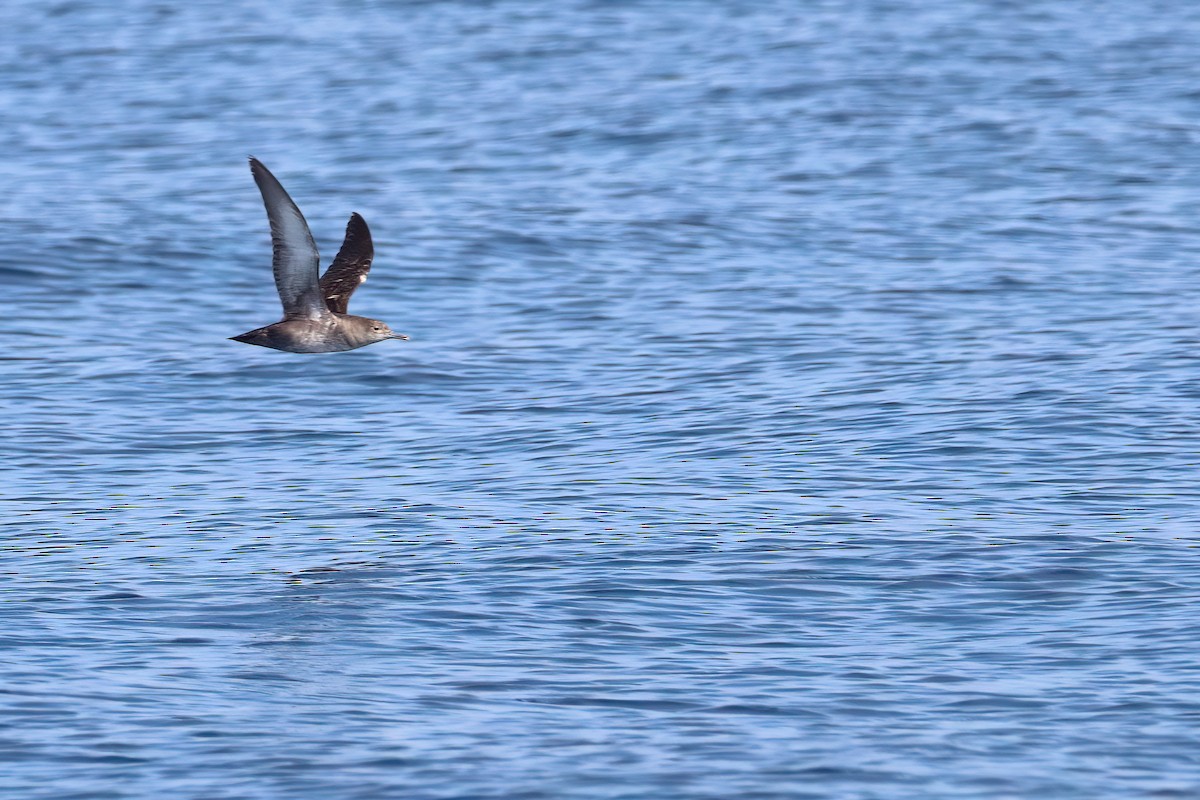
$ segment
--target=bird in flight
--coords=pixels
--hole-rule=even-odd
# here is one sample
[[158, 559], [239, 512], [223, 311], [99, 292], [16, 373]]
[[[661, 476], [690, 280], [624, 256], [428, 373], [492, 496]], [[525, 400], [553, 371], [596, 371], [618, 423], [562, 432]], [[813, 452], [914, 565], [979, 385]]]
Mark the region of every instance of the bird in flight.
[[274, 281], [283, 307], [283, 317], [279, 322], [230, 338], [237, 341], [295, 353], [319, 353], [351, 350], [388, 339], [407, 340], [407, 336], [393, 332], [388, 325], [380, 321], [347, 313], [349, 299], [357, 287], [366, 280], [374, 254], [370, 232], [364, 219], [355, 212], [351, 215], [341, 249], [323, 276], [319, 273], [320, 257], [304, 216], [279, 182], [261, 162], [251, 156], [250, 167], [266, 208], [272, 236]]

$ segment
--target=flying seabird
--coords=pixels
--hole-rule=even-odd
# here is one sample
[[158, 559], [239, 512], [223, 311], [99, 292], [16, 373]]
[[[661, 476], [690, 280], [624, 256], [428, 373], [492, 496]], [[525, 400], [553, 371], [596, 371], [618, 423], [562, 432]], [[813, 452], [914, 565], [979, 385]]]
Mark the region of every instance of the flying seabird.
[[367, 277], [374, 254], [371, 236], [365, 220], [357, 213], [351, 214], [341, 249], [323, 276], [319, 276], [320, 256], [303, 215], [279, 182], [261, 162], [251, 156], [248, 162], [265, 204], [272, 236], [274, 278], [284, 311], [282, 321], [230, 338], [236, 341], [297, 353], [319, 353], [351, 350], [388, 339], [408, 339], [406, 335], [394, 333], [384, 322], [346, 313], [350, 296]]

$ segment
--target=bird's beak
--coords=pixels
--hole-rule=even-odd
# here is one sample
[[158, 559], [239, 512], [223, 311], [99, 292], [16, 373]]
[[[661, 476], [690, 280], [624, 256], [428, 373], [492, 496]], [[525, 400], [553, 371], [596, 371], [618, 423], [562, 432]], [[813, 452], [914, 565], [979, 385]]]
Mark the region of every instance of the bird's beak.
[[396, 334], [394, 333], [387, 338], [393, 339], [404, 340], [406, 341], [410, 338], [406, 335], [402, 334]]

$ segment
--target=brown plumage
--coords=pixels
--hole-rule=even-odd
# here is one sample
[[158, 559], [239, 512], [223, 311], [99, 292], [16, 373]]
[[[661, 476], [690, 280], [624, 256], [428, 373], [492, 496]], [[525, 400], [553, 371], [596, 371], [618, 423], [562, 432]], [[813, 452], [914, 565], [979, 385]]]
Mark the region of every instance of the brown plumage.
[[337, 255], [320, 280], [320, 285], [327, 307], [334, 313], [346, 313], [350, 297], [360, 284], [366, 281], [374, 254], [371, 234], [365, 221], [358, 213], [353, 212], [347, 225], [343, 243]]
[[356, 213], [352, 214], [341, 249], [324, 275], [319, 278], [319, 254], [303, 215], [279, 182], [260, 161], [250, 158], [251, 171], [262, 195], [272, 233], [273, 271], [284, 313], [282, 321], [231, 338], [237, 341], [290, 352], [307, 353], [345, 351], [388, 339], [407, 339], [405, 335], [395, 333], [383, 322], [346, 313], [350, 296], [366, 278], [373, 256], [373, 246], [367, 223]]

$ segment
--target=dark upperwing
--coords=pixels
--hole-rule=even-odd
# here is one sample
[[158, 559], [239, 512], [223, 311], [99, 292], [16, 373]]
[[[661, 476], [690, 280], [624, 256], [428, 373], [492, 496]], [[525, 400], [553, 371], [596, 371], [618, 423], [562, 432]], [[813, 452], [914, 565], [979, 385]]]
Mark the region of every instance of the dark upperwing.
[[352, 294], [367, 277], [373, 257], [373, 244], [369, 229], [364, 219], [358, 213], [353, 213], [347, 225], [344, 241], [337, 255], [320, 280], [320, 287], [329, 310], [336, 313], [345, 314]]

